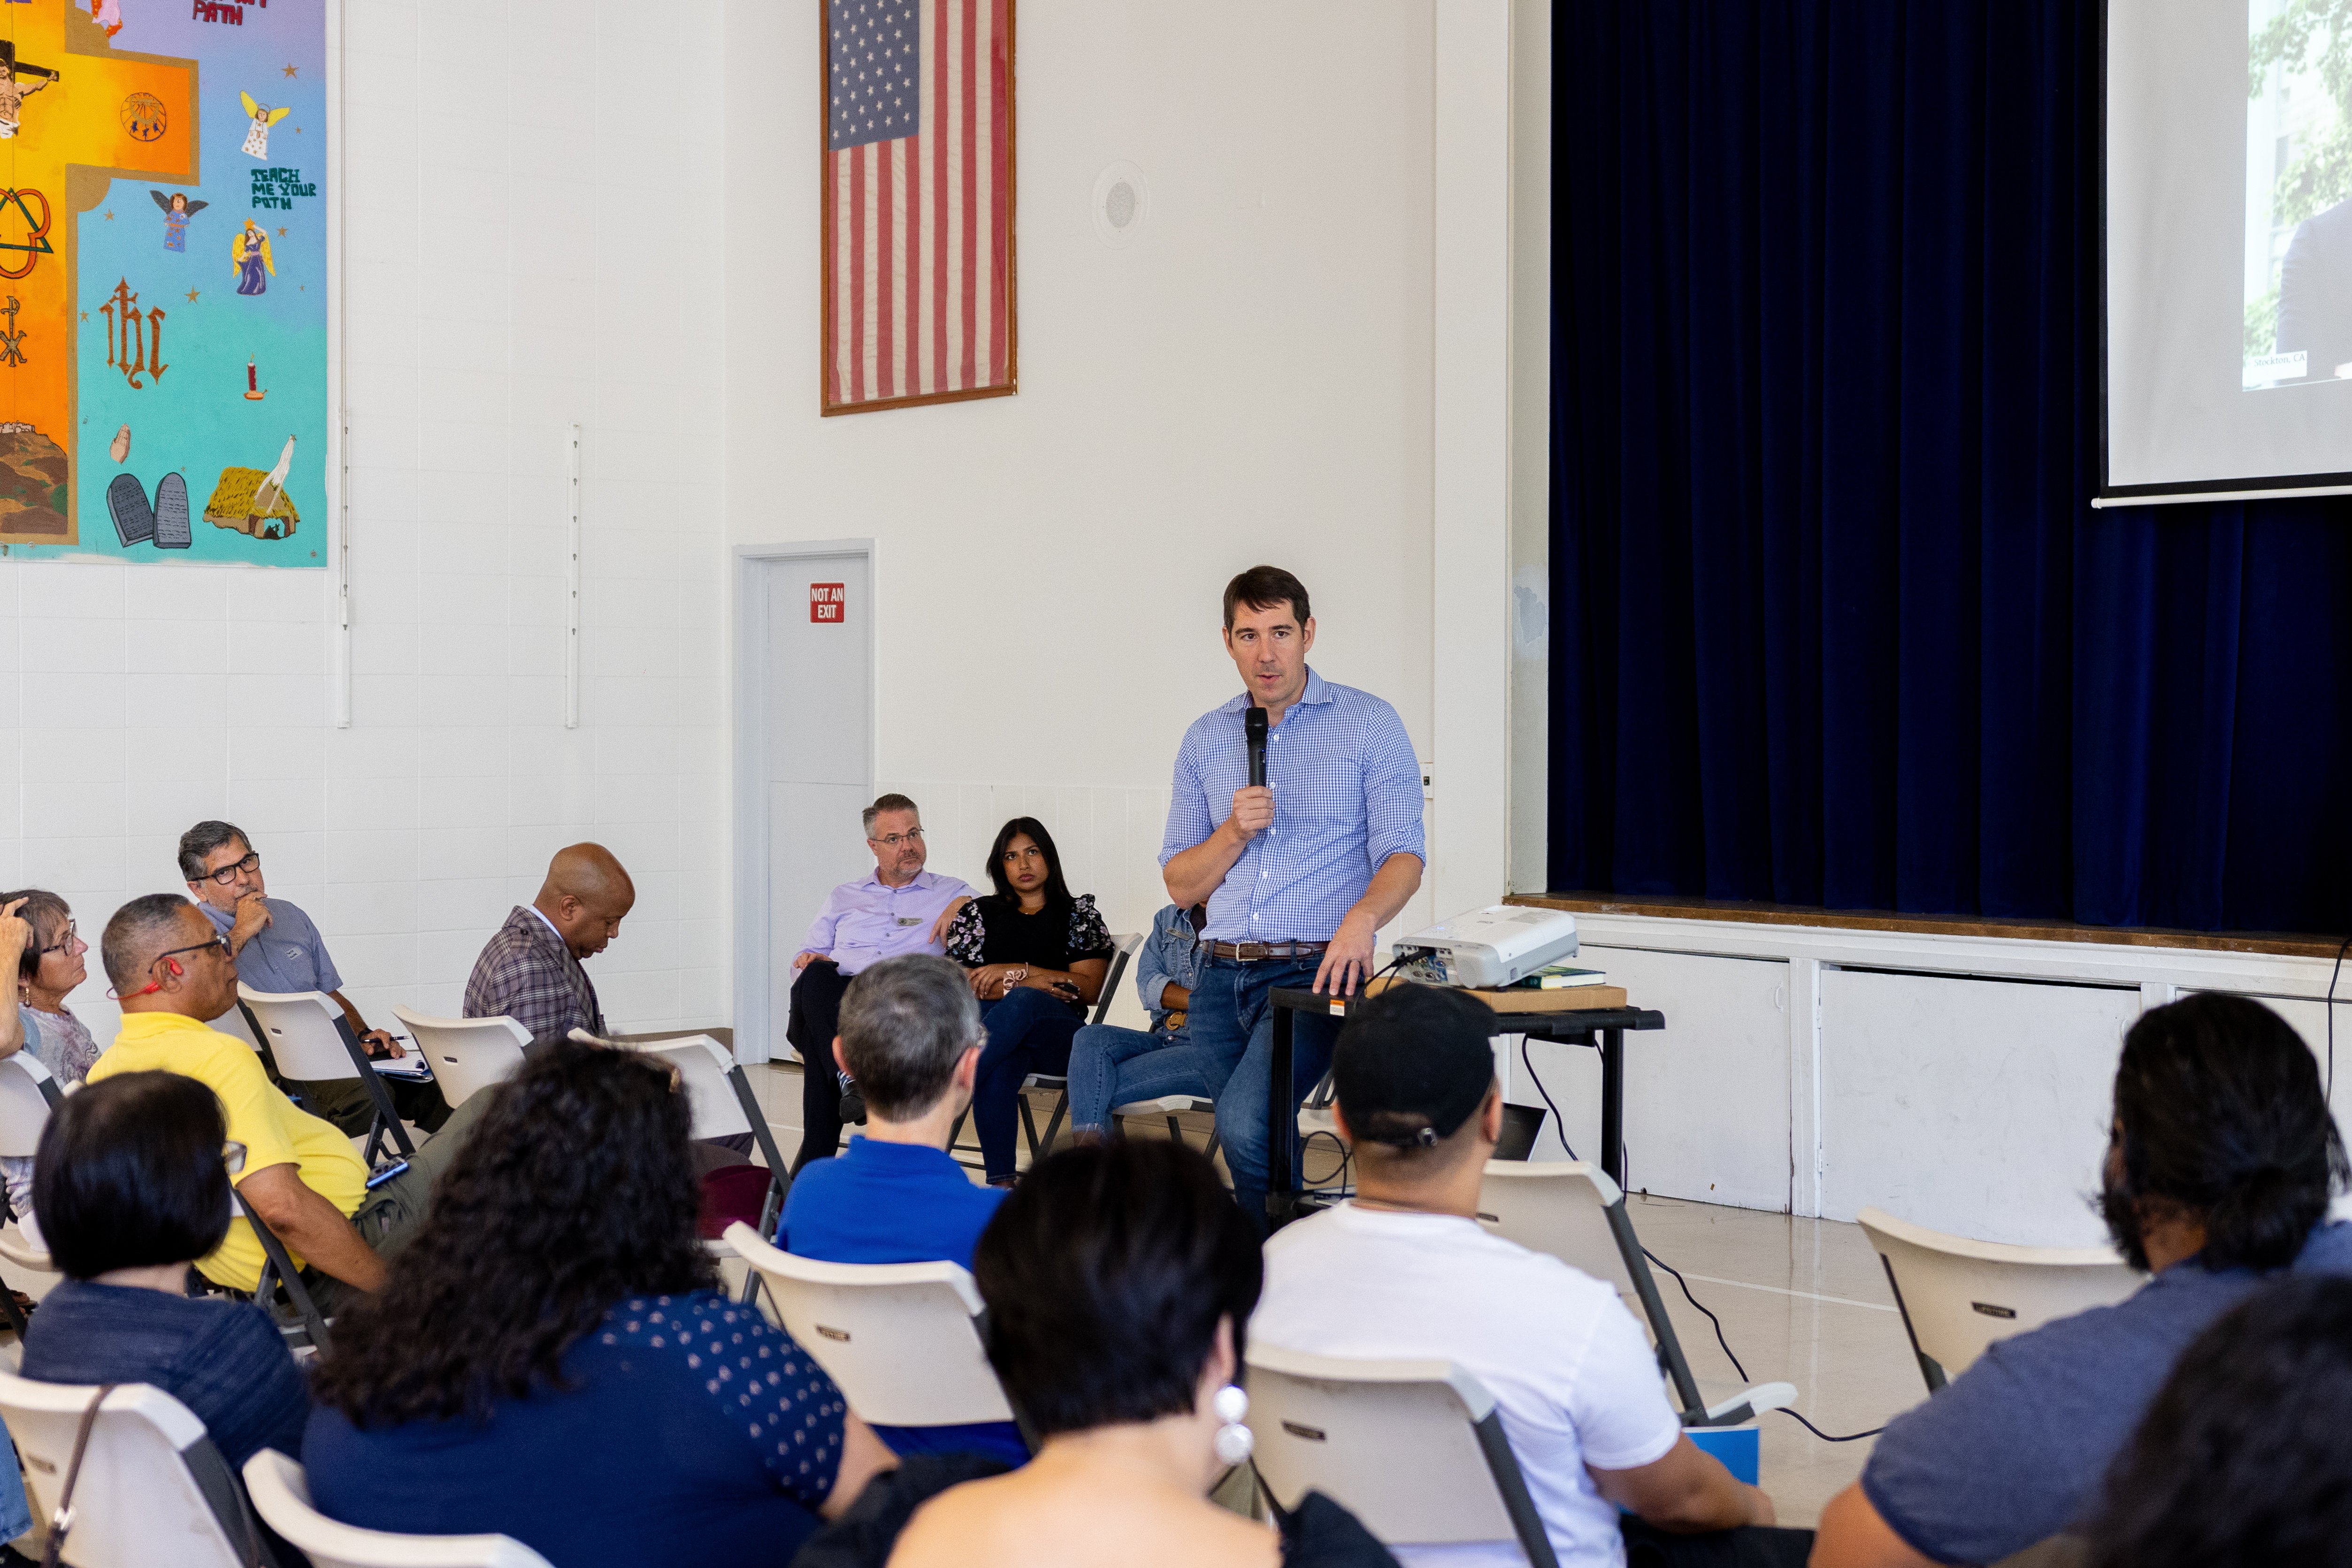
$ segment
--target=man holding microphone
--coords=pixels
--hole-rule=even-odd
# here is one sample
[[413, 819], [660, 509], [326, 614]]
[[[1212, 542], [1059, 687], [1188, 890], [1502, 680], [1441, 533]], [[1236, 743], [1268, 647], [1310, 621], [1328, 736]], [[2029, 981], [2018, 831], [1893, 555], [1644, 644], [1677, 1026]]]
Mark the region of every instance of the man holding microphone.
[[[1217, 1129], [1243, 1211], [1263, 1228], [1268, 1173], [1273, 989], [1301, 987], [1349, 996], [1371, 975], [1374, 936], [1418, 890], [1425, 861], [1421, 768], [1394, 708], [1374, 695], [1327, 682], [1306, 664], [1316, 632], [1306, 589], [1290, 572], [1260, 565], [1235, 576], [1223, 591], [1223, 640], [1245, 691], [1192, 723], [1181, 744], [1160, 858], [1167, 894], [1179, 907], [1208, 904], [1198, 982], [1190, 996], [1192, 1039], [1227, 1075], [1217, 1094]], [[1293, 1082], [1286, 1090], [1291, 1113], [1328, 1068], [1338, 1020], [1302, 1012], [1295, 1018]]]

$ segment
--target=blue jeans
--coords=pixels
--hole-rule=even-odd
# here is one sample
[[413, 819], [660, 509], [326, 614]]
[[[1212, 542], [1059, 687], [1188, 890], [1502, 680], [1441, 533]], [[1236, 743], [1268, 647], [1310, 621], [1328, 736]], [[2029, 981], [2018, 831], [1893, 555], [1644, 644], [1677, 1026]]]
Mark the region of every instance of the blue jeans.
[[972, 1110], [986, 1175], [992, 1178], [1013, 1175], [1015, 1157], [1015, 1134], [1022, 1084], [1029, 1073], [1062, 1074], [1068, 1066], [1073, 1039], [1084, 1019], [1071, 1005], [1038, 988], [1024, 987], [1000, 999], [981, 1004], [988, 1039], [979, 1060]]
[[[1265, 1227], [1273, 1014], [1270, 993], [1275, 988], [1311, 989], [1321, 959], [1316, 956], [1246, 963], [1209, 956], [1190, 998], [1189, 1029], [1196, 1046], [1218, 1062], [1231, 1063], [1216, 1105], [1217, 1128], [1239, 1207], [1262, 1234]], [[1294, 1014], [1292, 1082], [1286, 1099], [1292, 1113], [1319, 1081], [1329, 1063], [1339, 1021], [1324, 1014], [1302, 1011]], [[1295, 1138], [1292, 1145], [1293, 1180], [1298, 1179], [1302, 1147]]]
[[1192, 1040], [1188, 1033], [1149, 1032], [1102, 1024], [1082, 1028], [1075, 1037], [1068, 1065], [1068, 1092], [1073, 1132], [1106, 1133], [1113, 1108], [1120, 1104], [1181, 1093], [1213, 1099], [1223, 1091], [1230, 1069]]
[[33, 1519], [15, 1450], [11, 1443], [6, 1445], [6, 1458], [0, 1461], [0, 1543], [22, 1537], [32, 1529]]

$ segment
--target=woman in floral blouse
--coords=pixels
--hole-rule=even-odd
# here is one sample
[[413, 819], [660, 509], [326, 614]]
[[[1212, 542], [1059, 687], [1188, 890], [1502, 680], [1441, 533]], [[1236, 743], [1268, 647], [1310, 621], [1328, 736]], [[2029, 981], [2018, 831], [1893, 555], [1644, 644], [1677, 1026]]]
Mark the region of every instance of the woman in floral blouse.
[[988, 866], [996, 892], [962, 904], [949, 926], [946, 953], [967, 967], [975, 996], [981, 1000], [988, 1039], [980, 1061], [972, 1112], [990, 1184], [1009, 1186], [1013, 1180], [1014, 1133], [1022, 1084], [1031, 1072], [1065, 1072], [1073, 1038], [1100, 992], [1115, 946], [1091, 896], [1070, 894], [1051, 835], [1036, 819], [1020, 816], [1006, 823], [996, 837]]

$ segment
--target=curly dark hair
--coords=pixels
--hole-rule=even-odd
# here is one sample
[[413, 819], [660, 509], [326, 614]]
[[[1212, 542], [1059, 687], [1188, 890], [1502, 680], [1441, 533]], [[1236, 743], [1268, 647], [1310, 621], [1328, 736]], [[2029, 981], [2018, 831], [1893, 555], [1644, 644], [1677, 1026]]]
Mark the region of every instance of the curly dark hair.
[[1206, 1157], [1181, 1141], [1120, 1140], [1057, 1153], [1036, 1165], [999, 1208], [976, 1246], [972, 1272], [988, 1310], [984, 1348], [1011, 1403], [1041, 1437], [1190, 1412], [1222, 1318], [1230, 1320], [1237, 1364], [1245, 1353], [1247, 1321], [1260, 1296], [1264, 1263], [1256, 1237]]
[[2342, 1414], [2352, 1396], [2352, 1280], [2308, 1274], [2275, 1281], [2213, 1322], [2187, 1348], [2108, 1477], [2104, 1505], [2089, 1532], [2089, 1562], [2096, 1568], [2187, 1568], [2234, 1563], [2321, 1564], [2345, 1563], [2352, 1532], [2352, 1460], [2341, 1437]]
[[677, 1294], [718, 1286], [716, 1270], [696, 1233], [700, 1189], [689, 1152], [691, 1106], [666, 1063], [630, 1051], [555, 1040], [538, 1048], [513, 1078], [485, 1092], [494, 1096], [433, 1191], [431, 1211], [393, 1265], [386, 1287], [345, 1307], [310, 1384], [313, 1398], [362, 1427], [488, 1416], [495, 1401], [526, 1396], [534, 1388], [562, 1388], [562, 1357], [616, 1302], [633, 1294]]

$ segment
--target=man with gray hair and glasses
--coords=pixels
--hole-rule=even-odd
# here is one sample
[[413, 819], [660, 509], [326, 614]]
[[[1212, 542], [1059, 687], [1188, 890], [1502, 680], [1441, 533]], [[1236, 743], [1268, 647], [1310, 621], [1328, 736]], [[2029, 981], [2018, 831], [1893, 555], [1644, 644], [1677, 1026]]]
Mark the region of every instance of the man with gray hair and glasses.
[[[207, 819], [184, 832], [176, 849], [179, 869], [202, 914], [226, 939], [238, 980], [253, 990], [271, 994], [322, 993], [336, 1006], [370, 1058], [406, 1054], [386, 1030], [373, 1029], [341, 990], [341, 977], [312, 919], [297, 904], [268, 895], [261, 858], [241, 829], [226, 821]], [[354, 1137], [368, 1133], [376, 1107], [364, 1083], [355, 1080], [288, 1082], [282, 1086], [307, 1109]], [[440, 1130], [452, 1113], [436, 1083], [385, 1081], [398, 1114], [427, 1134]]]
[[876, 859], [874, 874], [834, 888], [813, 924], [795, 959], [786, 1037], [803, 1061], [802, 1142], [792, 1170], [795, 1178], [811, 1162], [835, 1154], [844, 1122], [865, 1122], [866, 1107], [841, 1073], [833, 1051], [843, 998], [851, 978], [883, 959], [913, 953], [942, 954], [945, 928], [955, 909], [974, 894], [968, 883], [925, 871], [927, 851], [917, 803], [903, 794], [885, 793], [862, 812], [867, 847]]
[[[865, 1264], [951, 1261], [969, 1270], [980, 1234], [1009, 1190], [976, 1184], [947, 1151], [954, 1124], [971, 1104], [985, 1030], [967, 975], [961, 966], [942, 956], [912, 954], [877, 961], [850, 982], [839, 1010], [838, 1054], [864, 1091], [868, 1113], [867, 1131], [836, 1158], [816, 1162], [792, 1184], [776, 1241], [789, 1252], [824, 1261]], [[977, 1451], [1018, 1467], [1028, 1452], [1011, 1422], [875, 1430], [896, 1453]]]

